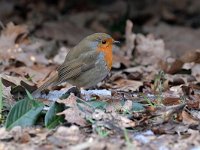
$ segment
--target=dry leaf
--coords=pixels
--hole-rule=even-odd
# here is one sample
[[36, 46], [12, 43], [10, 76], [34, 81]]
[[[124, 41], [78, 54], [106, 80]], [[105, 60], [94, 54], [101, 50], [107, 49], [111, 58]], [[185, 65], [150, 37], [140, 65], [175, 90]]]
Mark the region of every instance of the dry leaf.
[[[16, 55], [14, 54], [21, 52], [22, 50], [19, 44], [16, 44], [16, 39], [19, 35], [23, 34], [27, 34], [28, 32], [27, 27], [22, 25], [15, 25], [11, 22], [12, 23], [8, 23], [5, 29], [1, 32], [0, 41], [0, 53], [1, 58], [5, 59], [8, 58], [13, 58], [11, 57]], [[23, 43], [26, 44], [27, 44], [27, 42]]]
[[177, 105], [181, 103], [181, 99], [179, 98], [168, 97], [164, 98], [165, 99], [161, 102], [166, 106]]
[[106, 108], [106, 112], [115, 112], [121, 110], [123, 106], [122, 107], [121, 100], [119, 99], [112, 99], [114, 100], [110, 99], [112, 100], [108, 101], [107, 100], [108, 104]]
[[21, 77], [17, 77], [9, 76], [4, 74], [0, 74], [0, 78], [2, 78], [2, 84], [3, 82], [4, 86], [9, 87], [9, 86], [20, 87], [20, 91], [22, 86], [23, 89], [24, 91], [24, 88], [28, 90], [29, 91], [34, 91], [36, 89], [36, 85], [28, 80], [28, 79]]
[[173, 74], [181, 70], [184, 63], [184, 62], [178, 59], [177, 59], [173, 62], [168, 63], [170, 62], [166, 62], [162, 60], [160, 60], [159, 67], [160, 65], [161, 69], [165, 71], [166, 73]]
[[180, 104], [178, 105], [169, 106], [165, 107], [161, 107], [160, 109], [157, 109], [156, 114], [156, 116], [153, 121], [155, 124], [161, 124], [165, 122], [167, 122], [171, 119], [173, 115], [177, 113], [182, 112], [182, 111], [186, 104]]
[[184, 124], [193, 125], [198, 125], [199, 124], [199, 120], [195, 119], [193, 118], [195, 117], [193, 117], [188, 113], [186, 111], [182, 111], [182, 116], [183, 122]]
[[78, 106], [77, 101], [78, 98], [73, 94], [69, 94], [71, 95], [66, 99], [63, 100], [59, 100], [56, 102], [61, 103], [66, 104], [64, 105], [71, 107], [69, 108], [68, 108], [62, 112], [57, 114], [59, 115], [63, 115], [65, 116], [65, 120], [69, 122], [70, 123], [74, 123], [81, 126], [85, 126], [87, 123], [85, 119], [88, 114], [89, 111], [91, 111], [92, 112], [91, 110], [88, 110], [88, 106], [86, 111], [86, 107], [84, 107], [82, 112]]
[[164, 41], [161, 39], [156, 39], [152, 36], [154, 35], [149, 35], [145, 37], [144, 35], [140, 34], [139, 33], [136, 37], [136, 43], [137, 41], [136, 50], [137, 54], [136, 61], [137, 62], [141, 64], [146, 65], [152, 64], [153, 65], [158, 63], [160, 59], [161, 60], [165, 60], [170, 54], [165, 48]]
[[15, 103], [15, 101], [12, 94], [11, 93], [11, 86], [7, 87], [3, 85], [3, 91], [2, 89], [3, 93], [3, 97], [5, 98], [4, 102], [5, 104], [3, 105], [10, 107], [14, 105]]
[[143, 85], [143, 82], [139, 81], [131, 80], [124, 79], [120, 79], [118, 80], [113, 82], [114, 85], [111, 87], [114, 89], [124, 91], [136, 91], [140, 88], [139, 87]]
[[196, 50], [187, 52], [183, 55], [181, 56], [180, 60], [185, 63], [193, 62], [198, 63], [200, 63], [200, 49], [198, 49]]
[[12, 67], [6, 70], [6, 72], [13, 74], [16, 74], [17, 76], [26, 77], [30, 79], [34, 83], [40, 83], [42, 79], [43, 81], [48, 75], [55, 67], [53, 65], [52, 67], [40, 66], [36, 65], [32, 67], [24, 67], [26, 66], [19, 67], [15, 68], [17, 67]]

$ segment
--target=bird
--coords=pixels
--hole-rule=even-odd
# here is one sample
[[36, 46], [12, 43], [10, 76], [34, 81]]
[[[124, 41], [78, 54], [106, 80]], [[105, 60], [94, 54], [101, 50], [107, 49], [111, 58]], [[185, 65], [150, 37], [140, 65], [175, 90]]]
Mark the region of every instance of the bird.
[[48, 80], [32, 93], [33, 95], [38, 93], [42, 91], [50, 86], [55, 86], [60, 84], [64, 82], [67, 82], [72, 85], [77, 87], [78, 88], [89, 88], [96, 85], [98, 83], [102, 81], [109, 73], [111, 69], [113, 61], [113, 45], [117, 43], [121, 43], [119, 41], [115, 41], [109, 34], [103, 33], [95, 33], [88, 36], [83, 39], [75, 46], [69, 51], [65, 58], [64, 62], [58, 67], [54, 76]]

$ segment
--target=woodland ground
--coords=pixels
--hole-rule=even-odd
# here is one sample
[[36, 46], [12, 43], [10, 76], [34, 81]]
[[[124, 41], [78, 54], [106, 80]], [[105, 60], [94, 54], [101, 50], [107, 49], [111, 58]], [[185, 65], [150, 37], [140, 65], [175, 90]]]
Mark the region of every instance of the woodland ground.
[[[199, 40], [200, 34], [200, 1], [178, 0], [168, 1], [154, 0], [154, 4], [151, 0], [135, 1], [111, 0], [99, 2], [79, 0], [54, 2], [50, 0], [30, 2], [22, 1], [0, 1], [0, 19], [1, 23], [0, 42], [0, 74], [1, 78], [0, 87], [0, 150], [21, 149], [69, 149], [74, 150], [91, 149], [143, 149], [152, 150], [156, 149], [163, 150], [177, 149], [186, 150], [200, 150], [200, 144], [200, 58], [200, 44]], [[55, 69], [62, 63], [70, 48], [76, 45], [83, 37], [96, 32], [105, 32], [110, 34], [117, 40], [121, 41], [120, 45], [114, 47], [114, 61], [111, 73], [106, 79], [93, 88], [79, 91], [66, 83], [52, 88], [44, 94], [34, 99], [30, 93], [43, 83], [53, 74]]]

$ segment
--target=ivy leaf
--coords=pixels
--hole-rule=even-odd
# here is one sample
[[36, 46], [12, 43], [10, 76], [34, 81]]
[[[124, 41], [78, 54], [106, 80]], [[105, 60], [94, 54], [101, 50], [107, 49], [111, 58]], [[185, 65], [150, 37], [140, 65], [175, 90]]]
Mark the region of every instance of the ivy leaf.
[[60, 123], [64, 122], [64, 116], [62, 115], [57, 115], [57, 113], [61, 112], [65, 109], [65, 105], [64, 104], [60, 104], [56, 102], [54, 102], [50, 107], [45, 116], [45, 126], [50, 129], [53, 128], [54, 128], [60, 124]]
[[23, 127], [30, 126], [34, 125], [44, 106], [44, 104], [40, 102], [30, 99], [28, 97], [24, 99], [17, 102], [12, 108], [8, 115], [8, 116], [6, 120], [5, 127], [8, 129], [10, 129], [15, 126], [21, 126]]

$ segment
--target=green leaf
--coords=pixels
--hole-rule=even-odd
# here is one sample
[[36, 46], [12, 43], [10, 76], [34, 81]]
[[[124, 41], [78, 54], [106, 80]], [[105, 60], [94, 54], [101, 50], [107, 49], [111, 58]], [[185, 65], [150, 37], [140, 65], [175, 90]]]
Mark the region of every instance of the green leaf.
[[61, 112], [65, 109], [65, 105], [64, 104], [60, 104], [56, 102], [54, 102], [49, 109], [45, 116], [45, 126], [50, 129], [53, 128], [54, 128], [60, 124], [60, 123], [64, 122], [64, 117], [63, 115], [59, 116], [58, 117], [57, 113]]
[[105, 109], [105, 108], [107, 104], [107, 102], [99, 101], [88, 101], [88, 102], [94, 109], [98, 109], [96, 108], [101, 109]]
[[8, 115], [7, 119], [6, 120], [5, 127], [8, 129], [10, 129], [15, 126], [19, 126], [18, 125], [23, 127], [30, 126], [34, 125], [36, 121], [44, 106], [45, 105], [37, 101], [26, 98], [26, 99], [21, 100], [16, 103], [12, 108]]
[[132, 105], [132, 111], [143, 111], [145, 109], [143, 105], [142, 104], [137, 102], [133, 102]]
[[25, 89], [27, 95], [29, 99], [33, 100], [34, 98], [33, 97], [27, 89]]

